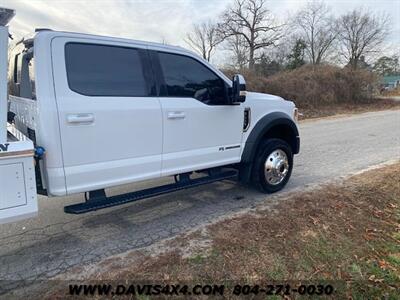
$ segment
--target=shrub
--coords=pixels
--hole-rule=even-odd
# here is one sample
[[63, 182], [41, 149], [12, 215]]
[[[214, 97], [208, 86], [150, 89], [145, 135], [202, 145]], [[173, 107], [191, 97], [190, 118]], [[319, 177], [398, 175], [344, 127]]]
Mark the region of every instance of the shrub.
[[[239, 71], [245, 76], [248, 91], [253, 91], [274, 94], [295, 102], [298, 107], [303, 108], [316, 108], [326, 105], [332, 105], [340, 103], [348, 103], [355, 104], [370, 101], [377, 88], [377, 78], [373, 73], [366, 70], [353, 70], [349, 68], [340, 68], [335, 66], [325, 65], [314, 66], [310, 65], [306, 65], [294, 70], [281, 72], [269, 77], [263, 77], [247, 70]], [[230, 77], [235, 71], [226, 69], [225, 73]]]

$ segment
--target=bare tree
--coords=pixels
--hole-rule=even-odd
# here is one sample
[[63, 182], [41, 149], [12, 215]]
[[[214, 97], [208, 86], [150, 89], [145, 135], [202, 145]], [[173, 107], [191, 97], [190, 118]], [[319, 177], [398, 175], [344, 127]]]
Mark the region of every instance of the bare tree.
[[317, 1], [311, 1], [313, 2], [308, 2], [306, 6], [298, 12], [294, 20], [296, 26], [298, 27], [301, 38], [306, 43], [306, 52], [312, 64], [320, 64], [329, 53], [329, 50], [332, 49], [333, 43], [337, 35], [337, 31], [335, 30], [334, 19], [330, 14], [329, 9], [323, 2]]
[[343, 57], [353, 69], [357, 68], [362, 57], [375, 53], [380, 50], [380, 47], [384, 41], [388, 33], [389, 19], [386, 15], [376, 15], [364, 10], [360, 8], [361, 9], [356, 9], [340, 17], [337, 24], [338, 32], [338, 37], [340, 44], [340, 53]]
[[248, 53], [249, 67], [250, 69], [254, 69], [256, 51], [260, 49], [275, 45], [282, 36], [282, 25], [277, 25], [269, 10], [265, 7], [266, 1], [264, 0], [236, 0], [233, 6], [227, 9], [223, 15], [223, 21], [220, 25], [219, 29], [224, 37], [226, 38], [238, 35], [242, 37]]
[[217, 30], [216, 25], [209, 21], [198, 24], [194, 24], [192, 31], [188, 33], [185, 40], [188, 45], [196, 51], [200, 53], [205, 60], [210, 61], [211, 56], [217, 45], [222, 41]]
[[233, 60], [231, 64], [235, 67], [239, 69], [243, 69], [248, 63], [247, 51], [246, 46], [244, 39], [241, 35], [235, 35], [233, 36], [228, 38], [227, 41], [227, 49], [231, 51], [233, 55], [232, 55]]

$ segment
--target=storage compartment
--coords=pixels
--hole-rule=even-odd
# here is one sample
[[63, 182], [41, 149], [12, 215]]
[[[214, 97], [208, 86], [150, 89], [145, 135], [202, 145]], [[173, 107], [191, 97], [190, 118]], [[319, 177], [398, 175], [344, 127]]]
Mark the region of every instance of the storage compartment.
[[2, 187], [0, 191], [0, 210], [3, 209], [26, 205], [27, 200], [26, 198], [24, 178], [24, 172], [22, 163], [16, 163], [12, 164], [8, 164], [0, 165], [0, 180]]
[[11, 222], [31, 217], [36, 216], [38, 211], [35, 176], [33, 143], [14, 128], [9, 125], [8, 140], [6, 144], [0, 144], [4, 147], [0, 147], [0, 224]]

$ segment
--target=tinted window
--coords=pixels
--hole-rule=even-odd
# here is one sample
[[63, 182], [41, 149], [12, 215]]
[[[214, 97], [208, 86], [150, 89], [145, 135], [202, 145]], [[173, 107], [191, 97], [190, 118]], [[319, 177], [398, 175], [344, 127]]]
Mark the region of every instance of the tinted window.
[[72, 43], [67, 43], [65, 49], [67, 75], [69, 87], [74, 91], [81, 94], [93, 96], [147, 96], [147, 89], [143, 71], [141, 59], [138, 50], [130, 48], [100, 45]]
[[14, 63], [13, 78], [13, 79], [16, 84], [18, 81], [17, 76], [19, 68], [18, 67], [18, 58], [20, 54], [16, 54], [18, 55], [15, 55]]
[[10, 67], [8, 81], [8, 91], [9, 95], [31, 99], [35, 100], [36, 98], [35, 86], [34, 65], [33, 49], [24, 49], [22, 53], [17, 53], [10, 61]]
[[18, 75], [17, 77], [18, 71], [18, 60], [19, 54], [15, 54], [13, 53], [9, 63], [8, 85], [8, 94], [14, 96], [19, 96], [18, 85]]
[[30, 87], [31, 91], [32, 99], [36, 99], [36, 95], [35, 78], [34, 74], [35, 66], [35, 62], [33, 57], [29, 60], [28, 65], [28, 72], [30, 83]]
[[194, 59], [184, 56], [165, 53], [159, 53], [160, 61], [167, 87], [168, 96], [175, 97], [192, 97], [207, 104], [225, 104], [225, 82], [205, 66]]

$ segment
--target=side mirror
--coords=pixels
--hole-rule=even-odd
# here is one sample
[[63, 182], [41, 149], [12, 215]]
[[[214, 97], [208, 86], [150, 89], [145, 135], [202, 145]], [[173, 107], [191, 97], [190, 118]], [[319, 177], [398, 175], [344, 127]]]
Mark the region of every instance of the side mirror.
[[245, 102], [246, 96], [246, 84], [245, 80], [243, 76], [239, 74], [233, 75], [232, 84], [231, 104], [236, 104]]

